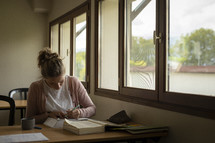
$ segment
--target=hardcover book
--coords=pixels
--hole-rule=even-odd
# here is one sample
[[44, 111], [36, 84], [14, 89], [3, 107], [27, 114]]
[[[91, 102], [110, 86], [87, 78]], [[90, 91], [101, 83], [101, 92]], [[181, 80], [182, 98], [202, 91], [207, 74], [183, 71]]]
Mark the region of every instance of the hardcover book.
[[105, 123], [101, 122], [102, 121], [91, 120], [91, 119], [79, 121], [80, 120], [71, 120], [65, 119], [63, 126], [63, 129], [70, 131], [73, 133], [74, 133], [78, 135], [89, 134], [96, 133], [100, 133], [105, 132]]

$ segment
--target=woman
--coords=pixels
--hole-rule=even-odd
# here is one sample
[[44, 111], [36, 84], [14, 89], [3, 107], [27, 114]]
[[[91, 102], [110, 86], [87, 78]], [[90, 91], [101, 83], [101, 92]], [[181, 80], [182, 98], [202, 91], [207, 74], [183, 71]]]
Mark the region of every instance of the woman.
[[[77, 78], [70, 76], [65, 75], [65, 68], [63, 64], [62, 60], [57, 53], [52, 53], [50, 49], [46, 47], [46, 49], [40, 51], [38, 58], [38, 67], [40, 68], [42, 79], [31, 84], [28, 93], [27, 109], [26, 113], [26, 117], [31, 117], [35, 118], [36, 124], [40, 124], [44, 122], [48, 117], [55, 118], [71, 118], [90, 117], [95, 114], [96, 108], [94, 104], [88, 95], [85, 89], [82, 84]], [[80, 106], [84, 108], [76, 108]]]

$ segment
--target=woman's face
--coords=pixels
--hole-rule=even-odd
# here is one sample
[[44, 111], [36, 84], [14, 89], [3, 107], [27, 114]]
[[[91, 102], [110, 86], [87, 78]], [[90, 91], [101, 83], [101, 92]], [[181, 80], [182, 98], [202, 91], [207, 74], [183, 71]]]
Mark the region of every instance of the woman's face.
[[46, 78], [45, 80], [49, 87], [53, 88], [57, 90], [61, 88], [65, 80], [65, 76], [64, 75], [60, 75], [62, 76], [54, 77]]

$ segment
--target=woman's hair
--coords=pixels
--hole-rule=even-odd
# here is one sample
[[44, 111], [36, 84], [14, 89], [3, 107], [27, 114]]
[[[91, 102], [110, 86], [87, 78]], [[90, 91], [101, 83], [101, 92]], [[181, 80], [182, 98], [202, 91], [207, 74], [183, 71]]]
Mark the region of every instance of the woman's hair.
[[61, 75], [65, 74], [65, 68], [63, 64], [62, 60], [57, 53], [52, 53], [51, 49], [49, 48], [45, 48], [39, 52], [38, 61], [38, 67], [39, 67], [41, 71], [41, 75], [44, 77], [42, 78], [57, 77]]

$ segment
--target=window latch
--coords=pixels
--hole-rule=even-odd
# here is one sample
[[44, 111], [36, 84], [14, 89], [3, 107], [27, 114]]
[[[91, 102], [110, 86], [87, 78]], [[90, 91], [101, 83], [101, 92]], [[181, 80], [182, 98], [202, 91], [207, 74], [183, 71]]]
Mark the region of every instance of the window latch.
[[159, 33], [159, 36], [156, 35], [156, 31], [154, 31], [153, 34], [153, 42], [155, 46], [157, 40], [158, 40], [160, 45], [162, 42], [162, 33]]
[[71, 50], [67, 49], [67, 54], [65, 55], [69, 56], [70, 55], [70, 51]]

